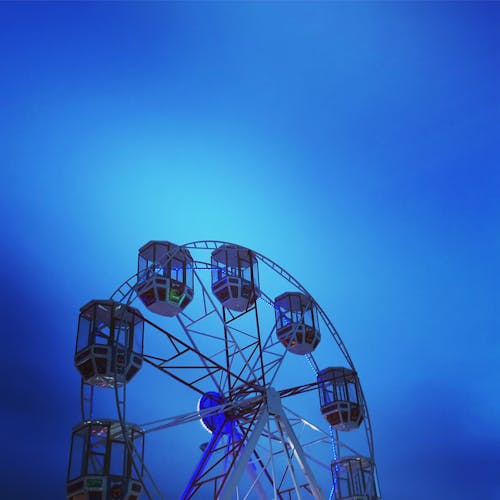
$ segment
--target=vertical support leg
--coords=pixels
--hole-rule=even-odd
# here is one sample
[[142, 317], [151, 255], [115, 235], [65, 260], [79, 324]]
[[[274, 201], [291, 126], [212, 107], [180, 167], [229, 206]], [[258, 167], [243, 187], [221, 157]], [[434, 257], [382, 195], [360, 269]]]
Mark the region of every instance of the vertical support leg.
[[267, 408], [263, 407], [261, 410], [260, 414], [248, 440], [240, 454], [237, 463], [231, 472], [223, 487], [219, 496], [220, 500], [231, 500], [242, 475], [247, 467], [250, 458], [254, 451], [258, 441], [265, 427], [268, 417], [268, 413]]
[[[326, 498], [318, 484], [310, 467], [306, 460], [305, 454], [286, 415], [283, 410], [279, 394], [276, 390], [269, 388], [267, 391], [267, 403], [269, 412], [275, 416], [281, 434], [286, 436], [288, 443], [293, 451], [295, 457], [310, 486], [312, 494], [316, 500], [322, 500]], [[291, 469], [292, 475], [294, 470]], [[294, 483], [296, 478], [293, 477]]]
[[188, 499], [192, 497], [196, 491], [196, 483], [199, 478], [202, 474], [210, 458], [213, 451], [219, 443], [223, 435], [223, 429], [226, 424], [226, 420], [224, 420], [212, 435], [212, 437], [207, 447], [204, 451], [202, 456], [193, 474], [189, 483], [185, 489], [181, 497], [182, 500]]
[[297, 495], [297, 500], [301, 500], [300, 489], [295, 475], [295, 471], [293, 465], [289, 452], [284, 434], [284, 430], [278, 415], [275, 415], [276, 422], [280, 435], [284, 452], [288, 463], [288, 468], [290, 472], [292, 479], [293, 484]]

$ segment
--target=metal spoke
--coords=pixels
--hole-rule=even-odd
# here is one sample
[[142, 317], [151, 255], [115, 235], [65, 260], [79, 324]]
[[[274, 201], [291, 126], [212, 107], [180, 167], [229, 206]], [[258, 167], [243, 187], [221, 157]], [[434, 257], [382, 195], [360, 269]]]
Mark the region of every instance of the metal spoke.
[[[257, 252], [221, 240], [193, 241], [179, 247], [163, 241], [161, 254], [146, 253], [139, 262], [139, 271], [133, 274], [113, 292], [111, 299], [124, 306], [114, 328], [102, 322], [95, 331], [96, 344], [113, 346], [110, 356], [114, 364], [113, 376], [106, 375], [105, 383], [114, 389], [117, 420], [110, 435], [112, 439], [123, 438], [134, 476], [140, 478], [144, 495], [151, 500], [164, 497], [145, 463], [143, 442], [135, 441], [127, 419], [127, 382], [136, 372], [125, 372], [128, 365], [117, 357], [131, 356], [132, 323], [125, 321], [128, 308], [136, 299], [151, 311], [171, 316], [174, 332], [149, 319], [149, 313], [140, 319], [147, 335], [157, 335], [153, 343], [160, 352], [144, 352], [143, 346], [135, 370], [143, 366], [159, 377], [189, 389], [200, 396], [199, 409], [148, 421], [139, 426], [142, 437], [201, 420], [206, 429], [212, 432], [210, 440], [201, 447], [202, 454], [182, 495], [182, 499], [196, 498], [249, 499], [254, 493], [262, 498], [284, 499], [323, 498], [322, 488], [336, 496], [337, 478], [345, 458], [366, 459], [373, 467], [374, 500], [380, 499], [374, 461], [374, 448], [371, 423], [364, 394], [360, 386], [351, 420], [365, 432], [352, 441], [347, 432], [339, 440], [339, 426], [331, 415], [323, 377], [328, 371], [340, 369], [321, 366], [322, 356], [312, 354], [321, 339], [334, 349], [337, 358], [356, 375], [354, 364], [340, 335], [324, 311], [297, 279], [272, 260]], [[96, 411], [96, 387], [82, 378], [80, 401], [82, 420], [92, 422]], [[313, 308], [310, 325], [285, 318], [288, 311], [282, 308], [283, 297], [299, 296], [302, 310]], [[297, 354], [301, 355], [315, 376], [311, 383], [311, 372], [295, 386], [285, 385], [286, 366], [296, 366]], [[262, 273], [278, 280], [283, 290], [293, 289], [273, 299], [266, 291]], [[245, 251], [246, 268], [233, 269], [234, 257], [227, 257], [227, 251]], [[307, 419], [296, 412], [304, 405], [318, 405], [319, 425], [307, 407]], [[110, 459], [96, 454], [92, 458], [94, 470], [108, 468]], [[314, 476], [312, 465], [327, 484], [318, 485]], [[150, 242], [142, 248], [153, 252]], [[164, 289], [162, 300], [156, 287]], [[237, 282], [236, 292], [228, 291]], [[317, 391], [323, 400], [311, 395]], [[149, 299], [151, 289], [156, 299]], [[190, 257], [182, 262], [181, 254]], [[191, 281], [187, 289], [186, 274]], [[161, 255], [157, 259], [146, 255]]]

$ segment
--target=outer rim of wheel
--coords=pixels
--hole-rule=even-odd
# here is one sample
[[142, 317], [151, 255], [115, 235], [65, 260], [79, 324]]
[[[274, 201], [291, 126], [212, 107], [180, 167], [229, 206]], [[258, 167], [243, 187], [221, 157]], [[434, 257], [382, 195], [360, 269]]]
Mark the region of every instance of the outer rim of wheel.
[[[342, 339], [332, 322], [310, 292], [291, 274], [273, 260], [254, 250], [235, 243], [218, 240], [196, 240], [176, 247], [210, 251], [223, 245], [227, 245], [232, 247], [247, 248], [258, 260], [287, 281], [299, 291], [311, 297], [321, 318], [327, 327], [330, 334], [352, 370], [356, 371], [355, 366]], [[117, 375], [115, 370], [115, 382], [114, 386], [116, 407], [119, 420], [128, 451], [132, 459], [132, 466], [140, 478], [139, 467], [144, 467], [158, 493], [160, 493], [146, 466], [143, 462], [138, 465], [133, 457], [133, 445], [128, 438], [127, 425], [124, 415], [120, 408]], [[135, 289], [139, 272], [135, 272], [111, 294], [110, 298], [115, 301], [128, 306], [138, 297]], [[365, 413], [364, 424], [369, 452], [371, 461], [374, 467], [374, 474], [376, 479], [376, 470], [372, 429], [367, 403], [360, 381], [359, 387]], [[167, 264], [173, 257], [178, 249], [174, 249], [168, 253], [163, 265]], [[149, 493], [142, 479], [140, 479], [146, 494], [150, 499], [154, 498]], [[84, 412], [83, 395], [82, 391], [82, 420], [85, 419]], [[377, 480], [377, 490], [381, 489]]]

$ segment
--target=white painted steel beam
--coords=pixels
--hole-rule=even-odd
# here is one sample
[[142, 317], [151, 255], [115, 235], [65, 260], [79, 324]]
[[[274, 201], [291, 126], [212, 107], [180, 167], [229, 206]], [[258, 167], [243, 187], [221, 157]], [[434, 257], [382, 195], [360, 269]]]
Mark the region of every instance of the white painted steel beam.
[[263, 407], [260, 412], [257, 418], [257, 421], [243, 449], [240, 454], [236, 465], [231, 472], [219, 496], [219, 500], [231, 500], [243, 474], [248, 464], [250, 458], [254, 451], [258, 441], [265, 427], [268, 417], [268, 412], [266, 407]]

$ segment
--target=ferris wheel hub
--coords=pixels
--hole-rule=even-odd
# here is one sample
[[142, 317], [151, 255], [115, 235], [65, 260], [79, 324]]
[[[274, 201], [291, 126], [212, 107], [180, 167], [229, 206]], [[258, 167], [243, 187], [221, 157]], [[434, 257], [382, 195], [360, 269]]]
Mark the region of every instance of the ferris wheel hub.
[[[259, 253], [236, 244], [217, 241], [202, 241], [179, 245], [166, 241], [151, 241], [139, 249], [137, 273], [122, 284], [109, 299], [89, 301], [80, 311], [74, 362], [81, 376], [82, 422], [73, 429], [67, 483], [67, 500], [87, 498], [131, 500], [143, 493], [151, 500], [164, 497], [144, 462], [144, 433], [199, 420], [211, 437], [200, 445], [201, 456], [182, 496], [182, 500], [211, 497], [230, 500], [247, 490], [265, 498], [310, 494], [317, 500], [326, 498], [322, 492], [329, 488], [331, 500], [379, 500], [370, 421], [365, 399], [352, 361], [337, 331], [322, 309], [302, 285], [279, 265]], [[198, 410], [136, 426], [126, 420], [126, 386], [143, 366], [152, 367], [196, 391]], [[285, 353], [291, 370], [302, 356], [314, 373], [314, 378], [290, 387], [286, 380]], [[349, 367], [339, 366], [338, 355], [330, 351], [332, 366], [323, 367], [314, 359], [323, 334], [323, 343], [334, 340]], [[107, 408], [106, 391], [117, 407], [115, 418], [94, 420], [95, 408]], [[151, 343], [159, 352], [144, 352], [144, 332], [149, 330], [165, 335]], [[147, 311], [167, 318], [174, 329], [157, 325], [148, 318]], [[309, 394], [316, 389], [319, 393], [318, 426]], [[358, 428], [366, 426], [366, 446], [358, 451]], [[312, 445], [330, 440], [332, 449], [312, 450]], [[307, 420], [291, 409], [298, 404], [307, 414]], [[142, 303], [140, 311], [130, 305], [137, 299]], [[309, 440], [311, 432], [321, 432], [320, 438]], [[347, 445], [339, 439], [340, 432], [343, 439], [351, 433]], [[320, 428], [329, 423], [329, 434]]]
[[274, 389], [274, 388], [270, 387], [266, 389], [266, 396], [267, 408], [270, 414], [274, 415], [281, 414], [282, 412], [281, 398], [279, 392]]

